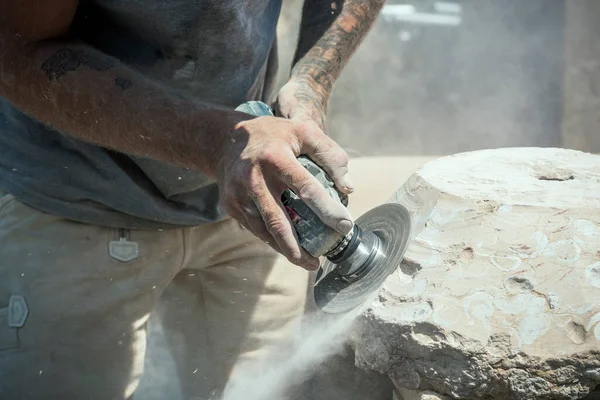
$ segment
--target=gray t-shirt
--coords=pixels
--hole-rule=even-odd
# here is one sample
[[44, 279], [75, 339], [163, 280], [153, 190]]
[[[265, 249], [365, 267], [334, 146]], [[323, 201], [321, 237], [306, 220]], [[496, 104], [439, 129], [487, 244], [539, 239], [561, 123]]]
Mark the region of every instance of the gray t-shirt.
[[[116, 57], [146, 75], [184, 91], [202, 100], [233, 108], [247, 100], [266, 100], [276, 67], [276, 27], [282, 0], [81, 0], [72, 28], [71, 35], [110, 55]], [[117, 153], [81, 141], [51, 129], [26, 116], [0, 97], [0, 188], [27, 204], [46, 212], [77, 221], [115, 227], [137, 229], [152, 229], [177, 226], [191, 226], [223, 218], [218, 202], [218, 189], [215, 183], [196, 171], [178, 168], [152, 160]]]

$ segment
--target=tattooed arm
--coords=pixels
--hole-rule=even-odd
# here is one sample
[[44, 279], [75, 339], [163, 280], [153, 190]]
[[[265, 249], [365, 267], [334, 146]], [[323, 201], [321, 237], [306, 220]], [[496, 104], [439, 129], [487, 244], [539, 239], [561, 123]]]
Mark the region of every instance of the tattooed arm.
[[284, 86], [278, 96], [277, 107], [280, 113], [289, 118], [300, 120], [311, 119], [317, 121], [323, 129], [326, 123], [327, 103], [334, 84], [340, 75], [344, 66], [367, 34], [386, 0], [305, 0], [301, 25], [299, 41], [295, 56], [290, 82]]
[[348, 170], [346, 153], [313, 124], [303, 124], [281, 118], [265, 117], [255, 118], [191, 99], [163, 86], [110, 57], [85, 45], [69, 42], [65, 38], [78, 5], [77, 0], [0, 0], [0, 95], [28, 115], [71, 136], [112, 150], [145, 156], [177, 165], [200, 170], [218, 181], [223, 209], [253, 233], [296, 264], [313, 269], [318, 266], [318, 260], [301, 248], [280, 198], [284, 189], [290, 188], [300, 195], [326, 224], [344, 234], [352, 228], [351, 216], [346, 208], [332, 199], [322, 186], [297, 160], [298, 155], [307, 154], [324, 167], [342, 191], [352, 191], [344, 184]]
[[67, 33], [78, 5], [77, 0], [40, 1], [36, 0], [0, 0], [0, 95], [31, 117], [79, 139], [122, 152], [146, 156], [181, 166], [196, 168], [213, 175], [216, 160], [209, 159], [206, 153], [199, 153], [193, 143], [204, 149], [216, 149], [220, 144], [212, 132], [223, 133], [245, 118], [228, 111], [190, 100], [129, 68], [118, 60], [68, 38]]
[[309, 80], [316, 90], [324, 96], [328, 95], [346, 63], [367, 34], [383, 5], [384, 0], [305, 0], [299, 42], [294, 61], [295, 65], [292, 71], [292, 77]]

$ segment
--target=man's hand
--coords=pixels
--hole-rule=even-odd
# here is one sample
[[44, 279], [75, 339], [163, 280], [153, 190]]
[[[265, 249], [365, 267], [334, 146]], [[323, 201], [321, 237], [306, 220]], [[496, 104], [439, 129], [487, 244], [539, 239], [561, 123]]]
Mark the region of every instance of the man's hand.
[[216, 173], [221, 191], [221, 201], [226, 212], [274, 249], [284, 255], [293, 263], [311, 270], [318, 269], [319, 261], [302, 249], [290, 219], [281, 202], [281, 195], [289, 187], [318, 215], [323, 222], [343, 234], [349, 233], [353, 226], [351, 215], [343, 205], [332, 199], [322, 186], [296, 159], [300, 154], [307, 155], [327, 172], [341, 191], [349, 193], [353, 190], [348, 185], [348, 155], [313, 122], [301, 122], [273, 117], [260, 117], [238, 123], [236, 129], [228, 139], [232, 144], [223, 146], [223, 153], [215, 155], [220, 159]]
[[298, 79], [292, 78], [281, 88], [274, 103], [273, 108], [278, 116], [300, 122], [314, 121], [322, 131], [326, 131], [327, 115], [327, 108], [328, 96], [326, 96], [315, 82], [312, 82], [308, 79]]

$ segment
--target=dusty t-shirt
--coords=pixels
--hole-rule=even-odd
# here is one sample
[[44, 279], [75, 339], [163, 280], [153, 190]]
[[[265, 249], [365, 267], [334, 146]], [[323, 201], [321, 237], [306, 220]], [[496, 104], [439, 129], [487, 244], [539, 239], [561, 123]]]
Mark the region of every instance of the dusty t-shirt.
[[[184, 91], [202, 100], [233, 108], [247, 100], [266, 100], [276, 65], [275, 42], [277, 21], [281, 6], [280, 0], [81, 0], [72, 28], [72, 34], [79, 39], [133, 67], [147, 76]], [[219, 208], [216, 183], [196, 171], [183, 169], [152, 160], [114, 152], [80, 141], [31, 119], [0, 97], [0, 189], [10, 193], [23, 202], [48, 213], [82, 222], [125, 228], [150, 229], [173, 226], [189, 226], [217, 220], [223, 217]]]

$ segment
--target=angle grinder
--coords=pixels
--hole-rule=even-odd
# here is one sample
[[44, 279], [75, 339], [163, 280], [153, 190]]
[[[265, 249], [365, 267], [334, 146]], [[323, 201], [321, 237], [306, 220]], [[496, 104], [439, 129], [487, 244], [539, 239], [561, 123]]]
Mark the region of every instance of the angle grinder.
[[[322, 222], [314, 212], [292, 190], [288, 189], [282, 195], [281, 200], [297, 233], [301, 246], [314, 257], [324, 256], [327, 260], [318, 270], [314, 290], [314, 299], [318, 308], [327, 313], [340, 313], [350, 311], [365, 303], [379, 289], [386, 279], [399, 265], [408, 246], [411, 232], [411, 218], [406, 208], [399, 204], [389, 203], [374, 208], [364, 214], [355, 221], [353, 230], [346, 235], [341, 234]], [[301, 155], [298, 160], [323, 186], [333, 199], [348, 207], [348, 196], [339, 191], [327, 173], [307, 156]], [[251, 101], [242, 104], [235, 110], [255, 116], [274, 116], [273, 110], [263, 102]]]

